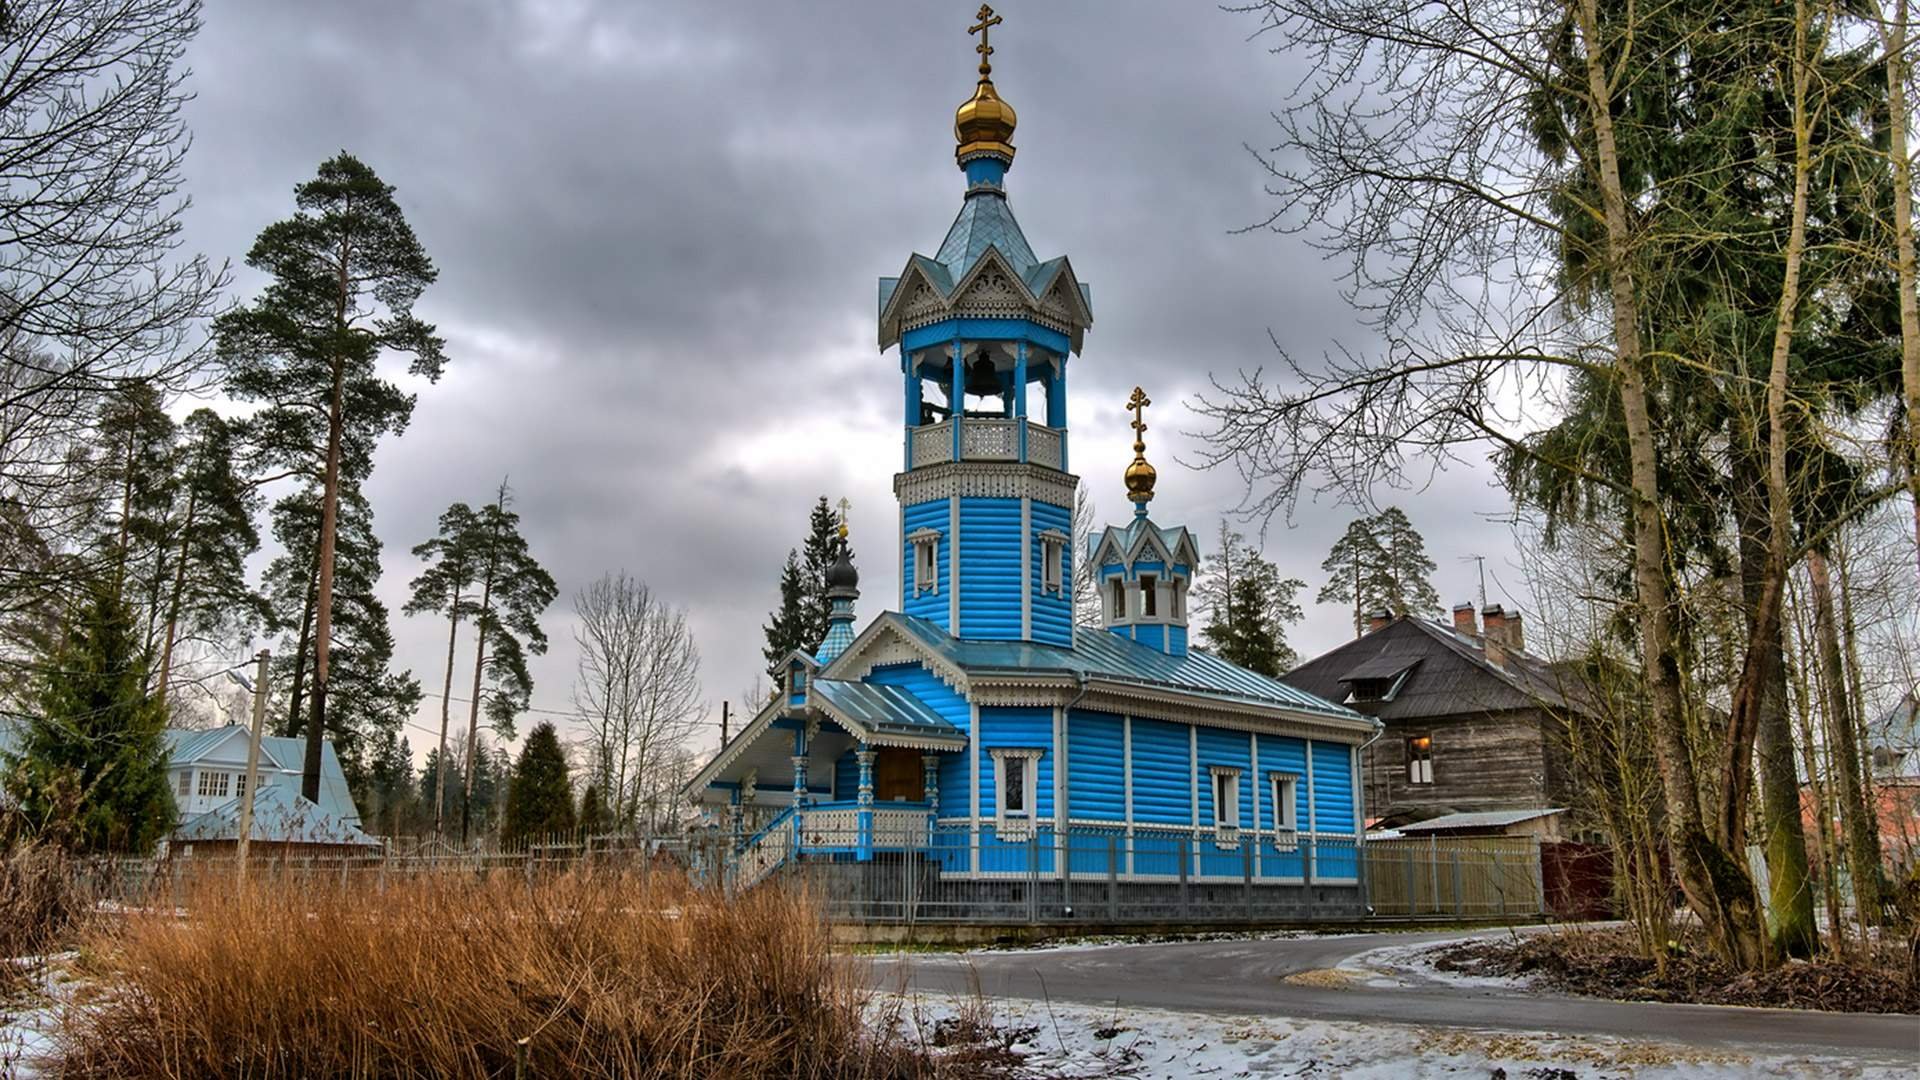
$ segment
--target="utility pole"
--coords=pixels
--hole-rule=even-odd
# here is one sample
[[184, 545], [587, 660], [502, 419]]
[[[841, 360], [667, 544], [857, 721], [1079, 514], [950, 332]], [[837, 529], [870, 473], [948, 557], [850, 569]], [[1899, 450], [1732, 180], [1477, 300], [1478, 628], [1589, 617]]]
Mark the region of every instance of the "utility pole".
[[253, 820], [253, 812], [258, 785], [258, 761], [268, 694], [268, 675], [271, 656], [270, 650], [263, 649], [256, 656], [257, 663], [253, 689], [254, 696], [250, 740], [240, 811], [238, 846], [238, 875], [244, 880], [247, 871], [250, 837]]

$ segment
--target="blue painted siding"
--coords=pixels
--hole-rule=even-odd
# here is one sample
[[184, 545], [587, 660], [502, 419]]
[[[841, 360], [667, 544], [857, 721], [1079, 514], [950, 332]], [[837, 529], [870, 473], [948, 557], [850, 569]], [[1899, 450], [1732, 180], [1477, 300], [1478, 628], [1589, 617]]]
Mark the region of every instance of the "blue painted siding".
[[[906, 614], [928, 619], [944, 629], [948, 629], [950, 596], [949, 549], [951, 534], [949, 501], [943, 499], [907, 506], [904, 511], [901, 561], [902, 611]], [[914, 546], [904, 538], [924, 528], [933, 528], [942, 534], [936, 561], [937, 591], [913, 596], [914, 568]]]
[[[874, 684], [894, 686], [907, 690], [964, 733], [971, 728], [971, 713], [968, 702], [922, 664], [910, 663], [880, 666], [873, 669], [864, 681]], [[970, 785], [966, 754], [962, 752], [941, 753], [938, 773], [939, 795], [938, 815], [945, 817], [967, 816], [970, 808]]]
[[1165, 636], [1166, 626], [1159, 624], [1139, 624], [1134, 627], [1134, 640], [1154, 648], [1164, 650], [1166, 641]]
[[1115, 715], [1075, 710], [1068, 716], [1068, 816], [1073, 819], [1123, 821], [1125, 815], [1124, 734], [1122, 718]]
[[1188, 628], [1184, 626], [1168, 626], [1166, 630], [1167, 636], [1166, 648], [1171, 655], [1184, 656], [1188, 651]]
[[961, 498], [960, 503], [960, 626], [955, 635], [973, 639], [1018, 640], [1022, 637], [1021, 576], [1023, 541], [1020, 528], [1021, 500], [1014, 498]]
[[1132, 726], [1134, 813], [1136, 822], [1188, 825], [1192, 823], [1192, 767], [1190, 759], [1189, 728], [1185, 725], [1150, 719], [1135, 719]]
[[1031, 579], [1032, 610], [1031, 623], [1033, 641], [1071, 647], [1073, 617], [1071, 595], [1075, 554], [1072, 543], [1062, 544], [1061, 592], [1047, 593], [1041, 587], [1043, 581], [1041, 544], [1036, 540], [1039, 534], [1050, 529], [1071, 536], [1071, 509], [1033, 501], [1030, 513], [1034, 536], [1029, 538], [1028, 545], [1032, 554]]
[[1048, 751], [1038, 760], [1034, 814], [1043, 819], [1053, 814], [1053, 788], [1054, 760], [1052, 730], [1052, 710], [1044, 707], [986, 707], [981, 710], [981, 730], [975, 742], [980, 757], [981, 812], [984, 817], [991, 816], [995, 802], [992, 749], [1001, 747], [1042, 748]]
[[855, 751], [850, 748], [834, 761], [834, 799], [839, 800], [851, 800], [857, 797], [858, 789], [858, 763]]
[[[1314, 775], [1315, 827], [1319, 832], [1350, 833], [1354, 830], [1354, 805], [1351, 766], [1351, 748], [1342, 744], [1317, 742], [1312, 745]], [[1306, 818], [1303, 814], [1300, 821], [1304, 825]]]
[[[1261, 783], [1267, 784], [1269, 775], [1275, 772], [1292, 773], [1300, 778], [1296, 786], [1296, 825], [1303, 833], [1308, 823], [1305, 743], [1302, 739], [1280, 736], [1263, 735], [1260, 739], [1260, 757]], [[1269, 829], [1279, 827], [1269, 795], [1263, 798], [1261, 827]]]
[[1198, 750], [1197, 774], [1200, 782], [1201, 824], [1211, 827], [1214, 820], [1211, 766], [1223, 766], [1241, 770], [1238, 821], [1243, 825], [1252, 826], [1251, 749], [1250, 734], [1243, 732], [1202, 727], [1197, 730]]

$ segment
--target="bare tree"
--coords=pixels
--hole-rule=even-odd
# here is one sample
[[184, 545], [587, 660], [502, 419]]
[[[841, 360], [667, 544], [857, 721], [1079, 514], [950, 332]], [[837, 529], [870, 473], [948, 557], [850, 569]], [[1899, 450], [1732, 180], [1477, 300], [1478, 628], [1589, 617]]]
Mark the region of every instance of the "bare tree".
[[1090, 547], [1098, 525], [1096, 508], [1087, 488], [1079, 485], [1076, 489], [1072, 519], [1073, 619], [1076, 625], [1098, 625], [1101, 620], [1101, 605], [1095, 581], [1098, 568], [1092, 562]]
[[697, 732], [704, 718], [699, 672], [700, 656], [684, 610], [659, 599], [646, 583], [621, 571], [606, 574], [574, 595], [579, 662], [572, 696], [588, 733], [589, 765], [619, 823], [632, 828], [645, 815], [651, 825], [671, 802], [676, 785], [685, 779], [683, 764], [687, 741]]
[[31, 622], [60, 582], [76, 573], [69, 548], [87, 510], [83, 479], [72, 467], [103, 396], [129, 380], [149, 384], [163, 400], [204, 383], [210, 358], [200, 321], [211, 313], [226, 274], [201, 258], [180, 255], [179, 232], [187, 201], [180, 193], [181, 167], [190, 139], [180, 110], [188, 96], [183, 53], [201, 25], [198, 0], [12, 0], [0, 11], [0, 217], [0, 623]]

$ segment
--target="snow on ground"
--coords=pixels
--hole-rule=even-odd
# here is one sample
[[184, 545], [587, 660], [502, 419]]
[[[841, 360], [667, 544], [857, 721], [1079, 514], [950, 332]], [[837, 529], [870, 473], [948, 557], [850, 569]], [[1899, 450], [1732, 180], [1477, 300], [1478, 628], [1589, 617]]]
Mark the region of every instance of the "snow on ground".
[[[1453, 941], [1427, 941], [1415, 944], [1386, 946], [1349, 957], [1331, 971], [1335, 980], [1355, 982], [1371, 988], [1395, 989], [1413, 986], [1440, 984], [1462, 988], [1501, 990], [1524, 990], [1529, 988], [1530, 980], [1518, 977], [1473, 975], [1434, 967], [1435, 952]], [[1463, 936], [1456, 940], [1469, 940], [1469, 936]]]
[[16, 958], [5, 962], [30, 970], [28, 984], [12, 997], [0, 997], [0, 1079], [23, 1080], [40, 1075], [40, 1064], [53, 1053], [53, 1034], [57, 1025], [56, 1004], [69, 984], [66, 968], [74, 954], [70, 953], [47, 957]]
[[[1440, 1077], [1456, 1080], [1733, 1080], [1737, 1078], [1831, 1078], [1837, 1080], [1911, 1080], [1908, 1066], [1863, 1065], [1837, 1059], [1777, 1054], [1757, 1055], [1601, 1036], [1570, 1037], [1469, 1030], [1108, 1008], [1007, 999], [991, 1003], [994, 1024], [1014, 1038], [1012, 1049], [1023, 1057], [1022, 1075], [1075, 1080], [1115, 1077], [1161, 1080], [1200, 1078], [1308, 1077], [1365, 1080]], [[924, 994], [902, 1002], [907, 1024], [930, 1039], [942, 1020], [969, 1014], [969, 1003]]]

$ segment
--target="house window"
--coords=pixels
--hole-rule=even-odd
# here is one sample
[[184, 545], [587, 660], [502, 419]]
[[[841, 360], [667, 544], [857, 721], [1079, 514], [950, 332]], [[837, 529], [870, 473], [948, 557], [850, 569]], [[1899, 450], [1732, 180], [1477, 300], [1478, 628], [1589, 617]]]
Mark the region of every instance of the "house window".
[[198, 794], [203, 797], [222, 798], [227, 797], [229, 788], [229, 774], [221, 771], [206, 770], [199, 772]]
[[1285, 851], [1292, 850], [1297, 846], [1297, 814], [1298, 778], [1295, 774], [1276, 772], [1269, 775], [1274, 813], [1274, 844], [1276, 849]]
[[1157, 579], [1154, 575], [1144, 574], [1139, 578], [1142, 601], [1142, 614], [1147, 617], [1157, 617]]
[[1064, 552], [1067, 539], [1065, 535], [1057, 532], [1050, 531], [1040, 535], [1041, 565], [1041, 587], [1043, 592], [1060, 593], [1064, 591]]
[[1393, 682], [1385, 679], [1355, 679], [1350, 684], [1349, 702], [1377, 702], [1387, 700]]
[[1117, 577], [1112, 579], [1110, 592], [1111, 596], [1111, 604], [1110, 619], [1115, 622], [1127, 618], [1126, 584], [1123, 579]]
[[1211, 770], [1213, 805], [1213, 820], [1216, 833], [1216, 842], [1225, 848], [1238, 844], [1238, 832], [1240, 825], [1240, 799], [1239, 795], [1241, 770], [1237, 768], [1214, 766]]
[[996, 799], [995, 814], [997, 831], [1002, 837], [1031, 835], [1034, 827], [1038, 766], [1044, 750], [1023, 748], [1003, 748], [992, 750]]
[[1406, 741], [1407, 751], [1407, 768], [1408, 782], [1412, 784], [1433, 784], [1432, 741], [1429, 735], [1410, 736]]
[[191, 785], [192, 775], [192, 770], [182, 770], [179, 775], [177, 786], [177, 794], [181, 797], [188, 797], [192, 791]]
[[921, 529], [907, 537], [913, 546], [914, 576], [914, 595], [918, 597], [922, 592], [938, 593], [938, 571], [937, 562], [941, 533], [932, 529]]
[[248, 774], [244, 771], [235, 774], [234, 780], [234, 794], [236, 798], [243, 798], [246, 793], [248, 778]]

